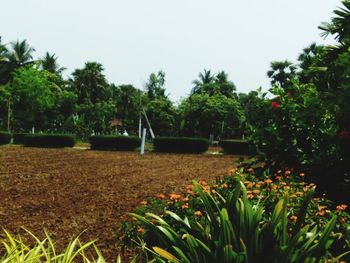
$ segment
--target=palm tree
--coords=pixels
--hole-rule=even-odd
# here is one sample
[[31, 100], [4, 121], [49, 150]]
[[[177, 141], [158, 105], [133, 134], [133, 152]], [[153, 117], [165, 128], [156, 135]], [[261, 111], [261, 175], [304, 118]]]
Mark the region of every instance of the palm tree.
[[8, 71], [8, 50], [5, 45], [4, 46], [1, 42], [1, 36], [0, 38], [0, 85], [6, 84], [8, 80]]
[[277, 85], [283, 88], [287, 88], [291, 83], [291, 82], [296, 76], [296, 66], [292, 65], [294, 64], [287, 60], [283, 61], [272, 61], [270, 67], [272, 68], [267, 72], [267, 76], [271, 79], [271, 84], [273, 85]]
[[12, 76], [12, 72], [18, 68], [25, 66], [34, 62], [32, 53], [36, 50], [28, 44], [26, 40], [20, 41], [17, 40], [16, 42], [10, 42], [10, 50], [0, 43], [0, 74], [1, 72], [0, 80], [0, 84], [5, 84], [10, 81]]
[[191, 94], [199, 94], [202, 92], [202, 88], [204, 85], [213, 83], [215, 80], [215, 76], [213, 75], [212, 74], [210, 70], [208, 70], [204, 69], [204, 73], [199, 72], [198, 79], [193, 81], [194, 87], [192, 90]]
[[16, 42], [12, 42], [10, 43], [11, 49], [9, 53], [8, 58], [9, 62], [14, 65], [15, 68], [18, 68], [34, 62], [33, 59], [32, 53], [36, 50], [28, 44], [26, 40], [21, 41], [17, 40]]
[[334, 35], [335, 35], [335, 39], [340, 43], [343, 44], [350, 41], [350, 1], [348, 0], [343, 0], [342, 2], [343, 6], [337, 10], [333, 11], [336, 16], [332, 18], [330, 23], [323, 23], [318, 27], [323, 31], [322, 35], [326, 38], [329, 34]]
[[58, 59], [55, 55], [56, 54], [51, 54], [48, 52], [47, 51], [45, 55], [40, 61], [42, 69], [58, 75], [62, 75], [60, 74], [67, 68], [62, 67], [61, 68], [57, 62], [57, 58]]
[[76, 69], [72, 74], [73, 78], [71, 82], [72, 89], [78, 94], [78, 104], [83, 103], [86, 99], [93, 103], [107, 99], [107, 95], [108, 83], [105, 76], [102, 72], [104, 71], [102, 64], [95, 62], [86, 62], [84, 69]]

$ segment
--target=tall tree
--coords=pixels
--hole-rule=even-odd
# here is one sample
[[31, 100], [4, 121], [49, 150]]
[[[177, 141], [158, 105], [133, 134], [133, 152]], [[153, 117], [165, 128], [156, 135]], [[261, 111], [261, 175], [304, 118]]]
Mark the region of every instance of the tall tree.
[[60, 74], [67, 68], [62, 67], [57, 63], [57, 59], [58, 59], [55, 54], [51, 54], [48, 52], [47, 51], [45, 55], [42, 59], [41, 57], [40, 61], [42, 69], [58, 75], [62, 75]]
[[70, 85], [72, 90], [77, 93], [78, 99], [78, 104], [84, 103], [86, 101], [90, 101], [91, 103], [95, 103], [99, 101], [103, 101], [108, 99], [110, 94], [109, 85], [104, 74], [103, 73], [104, 69], [101, 63], [94, 62], [86, 62], [84, 69], [77, 69], [72, 73], [72, 77], [73, 77], [70, 81]]
[[275, 61], [271, 62], [270, 68], [272, 68], [267, 72], [267, 76], [271, 79], [271, 84], [274, 85], [278, 85], [279, 87], [286, 88], [291, 85], [291, 81], [295, 78], [296, 78], [296, 66], [291, 62], [287, 60], [283, 61]]
[[200, 72], [197, 79], [193, 81], [194, 86], [191, 92], [191, 94], [200, 94], [202, 91], [202, 87], [205, 85], [211, 84], [214, 82], [215, 78], [214, 74], [213, 76], [210, 70], [208, 70], [204, 69], [204, 73]]
[[151, 73], [148, 80], [146, 84], [146, 90], [149, 100], [153, 100], [157, 98], [162, 97], [162, 98], [166, 97], [164, 85], [165, 83], [165, 74], [163, 71], [159, 71], [157, 74], [153, 73]]
[[12, 76], [12, 72], [19, 68], [27, 65], [33, 63], [33, 52], [36, 50], [28, 44], [26, 40], [20, 41], [19, 40], [10, 43], [10, 49], [5, 48], [0, 42], [0, 51], [3, 55], [0, 55], [0, 74], [1, 72], [0, 80], [0, 84], [4, 84], [10, 81]]

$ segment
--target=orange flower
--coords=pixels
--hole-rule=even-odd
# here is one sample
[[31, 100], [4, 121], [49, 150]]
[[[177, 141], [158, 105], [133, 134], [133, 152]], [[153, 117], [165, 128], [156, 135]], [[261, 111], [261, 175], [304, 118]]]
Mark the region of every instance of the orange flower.
[[276, 176], [276, 179], [280, 181], [281, 179], [282, 181], [282, 176]]
[[300, 173], [299, 175], [300, 177], [304, 177], [306, 175], [304, 173]]
[[251, 192], [254, 194], [259, 194], [260, 192], [260, 190], [256, 189]]
[[271, 184], [273, 181], [269, 178], [265, 180], [266, 185], [267, 184]]
[[164, 199], [165, 197], [165, 195], [163, 194], [158, 194], [156, 197], [159, 199]]
[[145, 200], [144, 200], [139, 203], [142, 205], [147, 205], [149, 203]]
[[303, 196], [303, 192], [301, 192], [299, 191], [295, 193], [296, 195], [300, 197]]
[[194, 185], [192, 184], [188, 185], [187, 185], [186, 189], [192, 191], [194, 189]]
[[140, 233], [144, 233], [145, 231], [146, 230], [142, 227], [141, 227], [136, 230]]
[[248, 168], [247, 171], [249, 173], [253, 173], [254, 172], [253, 168]]
[[290, 219], [292, 223], [296, 223], [297, 219], [297, 216], [294, 215], [290, 217]]
[[228, 185], [225, 183], [221, 185], [221, 188], [225, 189], [228, 188]]
[[211, 186], [207, 185], [203, 187], [203, 191], [207, 193], [210, 193], [210, 187]]
[[228, 173], [230, 174], [228, 175], [232, 175], [231, 176], [235, 174], [236, 172], [236, 168], [232, 168], [234, 169], [230, 169]]
[[199, 182], [198, 183], [203, 186], [204, 186], [208, 185], [206, 181], [204, 180], [199, 180]]
[[176, 201], [180, 199], [181, 197], [181, 195], [177, 194], [171, 194], [169, 195], [170, 199], [171, 200]]
[[254, 183], [250, 181], [246, 181], [245, 183], [247, 188], [251, 188], [254, 187]]
[[290, 172], [292, 171], [288, 170], [286, 172], [285, 170], [285, 175], [288, 176], [292, 173]]
[[278, 170], [277, 173], [277, 174], [281, 174], [282, 172], [282, 170]]
[[274, 184], [271, 184], [271, 189], [276, 192], [278, 190], [278, 186]]
[[338, 212], [338, 213], [342, 211], [346, 210], [347, 206], [348, 205], [342, 204], [337, 206], [336, 207], [336, 212]]
[[200, 211], [195, 211], [194, 214], [195, 216], [199, 217], [203, 216], [202, 212]]
[[189, 208], [189, 204], [185, 203], [187, 204], [182, 205], [181, 207], [182, 209], [186, 209]]
[[252, 193], [247, 193], [247, 198], [250, 199], [254, 198], [254, 194]]

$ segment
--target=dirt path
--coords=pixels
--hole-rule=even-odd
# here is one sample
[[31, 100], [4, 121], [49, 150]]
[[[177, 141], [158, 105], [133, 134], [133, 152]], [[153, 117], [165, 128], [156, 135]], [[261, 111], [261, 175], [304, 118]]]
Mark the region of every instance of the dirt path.
[[182, 188], [194, 179], [214, 180], [218, 176], [226, 174], [229, 169], [235, 165], [233, 156], [205, 155], [157, 154], [149, 153], [142, 157], [132, 152], [116, 152], [86, 151], [74, 149], [46, 149], [15, 147], [0, 147], [0, 226], [16, 234], [22, 225], [40, 236], [43, 228], [47, 229], [58, 245], [63, 245], [71, 236], [76, 236], [86, 229], [81, 239], [86, 240], [98, 239], [98, 243], [107, 257], [113, 257], [117, 254], [116, 230], [120, 221], [125, 217], [125, 213], [133, 210], [144, 198], [161, 193], [166, 194], [184, 190]]

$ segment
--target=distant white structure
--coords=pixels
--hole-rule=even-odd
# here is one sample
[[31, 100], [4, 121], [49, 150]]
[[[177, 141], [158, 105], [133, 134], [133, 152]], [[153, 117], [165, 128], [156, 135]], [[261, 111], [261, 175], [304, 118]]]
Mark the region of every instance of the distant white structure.
[[129, 136], [128, 132], [125, 130], [124, 129], [123, 136]]

